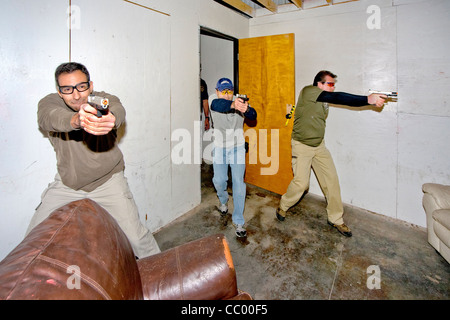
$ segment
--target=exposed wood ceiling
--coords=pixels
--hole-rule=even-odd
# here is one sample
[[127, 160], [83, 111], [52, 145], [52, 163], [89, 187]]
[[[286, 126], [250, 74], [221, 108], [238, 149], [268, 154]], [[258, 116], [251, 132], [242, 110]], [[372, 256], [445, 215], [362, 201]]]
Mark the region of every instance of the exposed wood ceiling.
[[250, 18], [258, 16], [275, 14], [308, 9], [339, 4], [349, 2], [360, 0], [213, 0]]

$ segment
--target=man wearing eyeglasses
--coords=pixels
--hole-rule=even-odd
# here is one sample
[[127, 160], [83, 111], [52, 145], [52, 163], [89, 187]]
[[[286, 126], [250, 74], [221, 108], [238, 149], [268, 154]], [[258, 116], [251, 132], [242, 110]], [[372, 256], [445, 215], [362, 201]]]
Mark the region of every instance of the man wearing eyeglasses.
[[117, 144], [116, 137], [116, 129], [125, 122], [126, 112], [119, 99], [115, 96], [102, 92], [95, 92], [96, 95], [109, 99], [109, 112], [101, 117], [97, 116], [97, 109], [88, 104], [88, 97], [93, 91], [93, 85], [88, 71], [84, 65], [77, 63], [63, 63], [55, 70], [55, 77], [57, 92], [46, 96], [38, 103], [38, 122], [40, 130], [46, 133], [56, 153], [57, 165], [57, 173], [54, 180], [42, 194], [41, 202], [36, 211], [27, 230], [27, 234], [38, 224], [50, 215], [53, 211], [70, 202], [86, 198], [94, 200], [113, 216], [129, 239], [136, 256], [140, 258], [161, 252], [159, 247], [150, 231], [140, 221], [138, 211], [124, 174], [124, 162], [123, 155]]
[[353, 106], [373, 105], [377, 108], [382, 108], [387, 97], [383, 95], [373, 94], [366, 96], [354, 95], [342, 92], [334, 92], [335, 88], [336, 76], [329, 71], [323, 70], [316, 75], [313, 84], [303, 88], [298, 98], [295, 111], [295, 117], [292, 135], [292, 165], [294, 176], [288, 187], [286, 192], [281, 198], [279, 206], [276, 211], [276, 216], [280, 222], [285, 220], [287, 210], [298, 202], [303, 194], [309, 187], [311, 168], [314, 169], [315, 174], [327, 200], [327, 208], [328, 224], [335, 228], [344, 236], [351, 237], [352, 233], [349, 227], [344, 224], [343, 217], [344, 212], [337, 173], [332, 157], [324, 142], [325, 127], [329, 103]]
[[232, 221], [235, 231], [236, 236], [240, 238], [246, 237], [247, 233], [245, 228], [244, 209], [246, 193], [246, 186], [244, 182], [245, 164], [245, 141], [243, 131], [244, 118], [251, 120], [256, 120], [257, 116], [256, 110], [249, 106], [248, 102], [234, 96], [234, 87], [232, 81], [227, 78], [222, 78], [218, 80], [216, 87], [216, 94], [211, 95], [210, 100], [211, 110], [210, 115], [212, 119], [214, 131], [213, 170], [214, 172], [213, 181], [220, 203], [219, 210], [223, 218], [229, 210], [227, 205], [228, 199], [227, 185], [228, 177], [228, 167], [230, 167], [232, 176], [233, 206]]

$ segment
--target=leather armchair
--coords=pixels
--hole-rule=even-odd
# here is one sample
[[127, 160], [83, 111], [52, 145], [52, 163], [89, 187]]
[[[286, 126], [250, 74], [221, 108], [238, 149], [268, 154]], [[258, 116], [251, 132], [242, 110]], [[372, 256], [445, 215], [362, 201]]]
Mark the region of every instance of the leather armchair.
[[112, 217], [96, 203], [88, 199], [72, 202], [55, 211], [45, 220], [31, 231], [26, 237], [0, 264], [0, 299], [56, 299], [60, 300], [79, 299], [87, 300], [96, 299], [199, 299], [251, 299], [251, 296], [237, 289], [236, 275], [227, 241], [223, 235], [214, 235], [185, 244], [146, 258], [137, 260], [125, 235]]
[[450, 186], [432, 183], [426, 183], [421, 187], [424, 193], [422, 201], [424, 209], [426, 213], [427, 221], [428, 241], [450, 264]]

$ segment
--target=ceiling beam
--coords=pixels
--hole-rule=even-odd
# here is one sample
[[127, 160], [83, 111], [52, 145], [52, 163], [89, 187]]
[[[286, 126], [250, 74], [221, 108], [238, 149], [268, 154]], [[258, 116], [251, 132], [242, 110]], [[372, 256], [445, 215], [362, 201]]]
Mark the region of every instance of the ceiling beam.
[[267, 9], [274, 13], [277, 13], [277, 5], [271, 0], [256, 0], [259, 4], [263, 6]]
[[248, 15], [249, 16], [254, 17], [255, 15], [254, 9], [250, 6], [240, 0], [221, 0], [236, 9]]
[[309, 1], [304, 1], [304, 5], [303, 8], [306, 9], [316, 8], [320, 7], [329, 6], [331, 3], [332, 5], [332, 0], [307, 0]]
[[301, 9], [302, 9], [302, 2], [304, 1], [300, 0], [290, 0], [290, 2], [291, 2], [296, 6]]

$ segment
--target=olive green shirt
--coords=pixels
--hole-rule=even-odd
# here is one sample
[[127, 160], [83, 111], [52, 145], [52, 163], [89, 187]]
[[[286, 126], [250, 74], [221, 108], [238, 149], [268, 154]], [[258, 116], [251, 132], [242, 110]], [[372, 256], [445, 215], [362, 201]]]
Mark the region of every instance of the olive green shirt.
[[310, 85], [305, 87], [304, 87], [299, 95], [295, 109], [294, 122], [292, 134], [292, 139], [300, 142], [306, 145], [314, 147], [319, 146], [324, 137], [326, 124], [326, 119], [328, 115], [328, 103], [318, 102], [317, 99], [322, 91], [321, 89], [316, 86]]
[[124, 170], [124, 162], [123, 155], [117, 145], [116, 136], [116, 130], [125, 120], [125, 110], [117, 97], [108, 94], [104, 92], [93, 92], [95, 94], [109, 99], [109, 108], [116, 118], [115, 128], [106, 135], [98, 136], [92, 135], [83, 130], [76, 130], [72, 128], [70, 121], [75, 111], [66, 105], [64, 101], [57, 93], [49, 94], [40, 101], [38, 105], [38, 124], [41, 131], [47, 135], [56, 153], [57, 169], [63, 183], [67, 186], [75, 190], [81, 190], [89, 192], [94, 190], [105, 182], [110, 179], [113, 174]]

